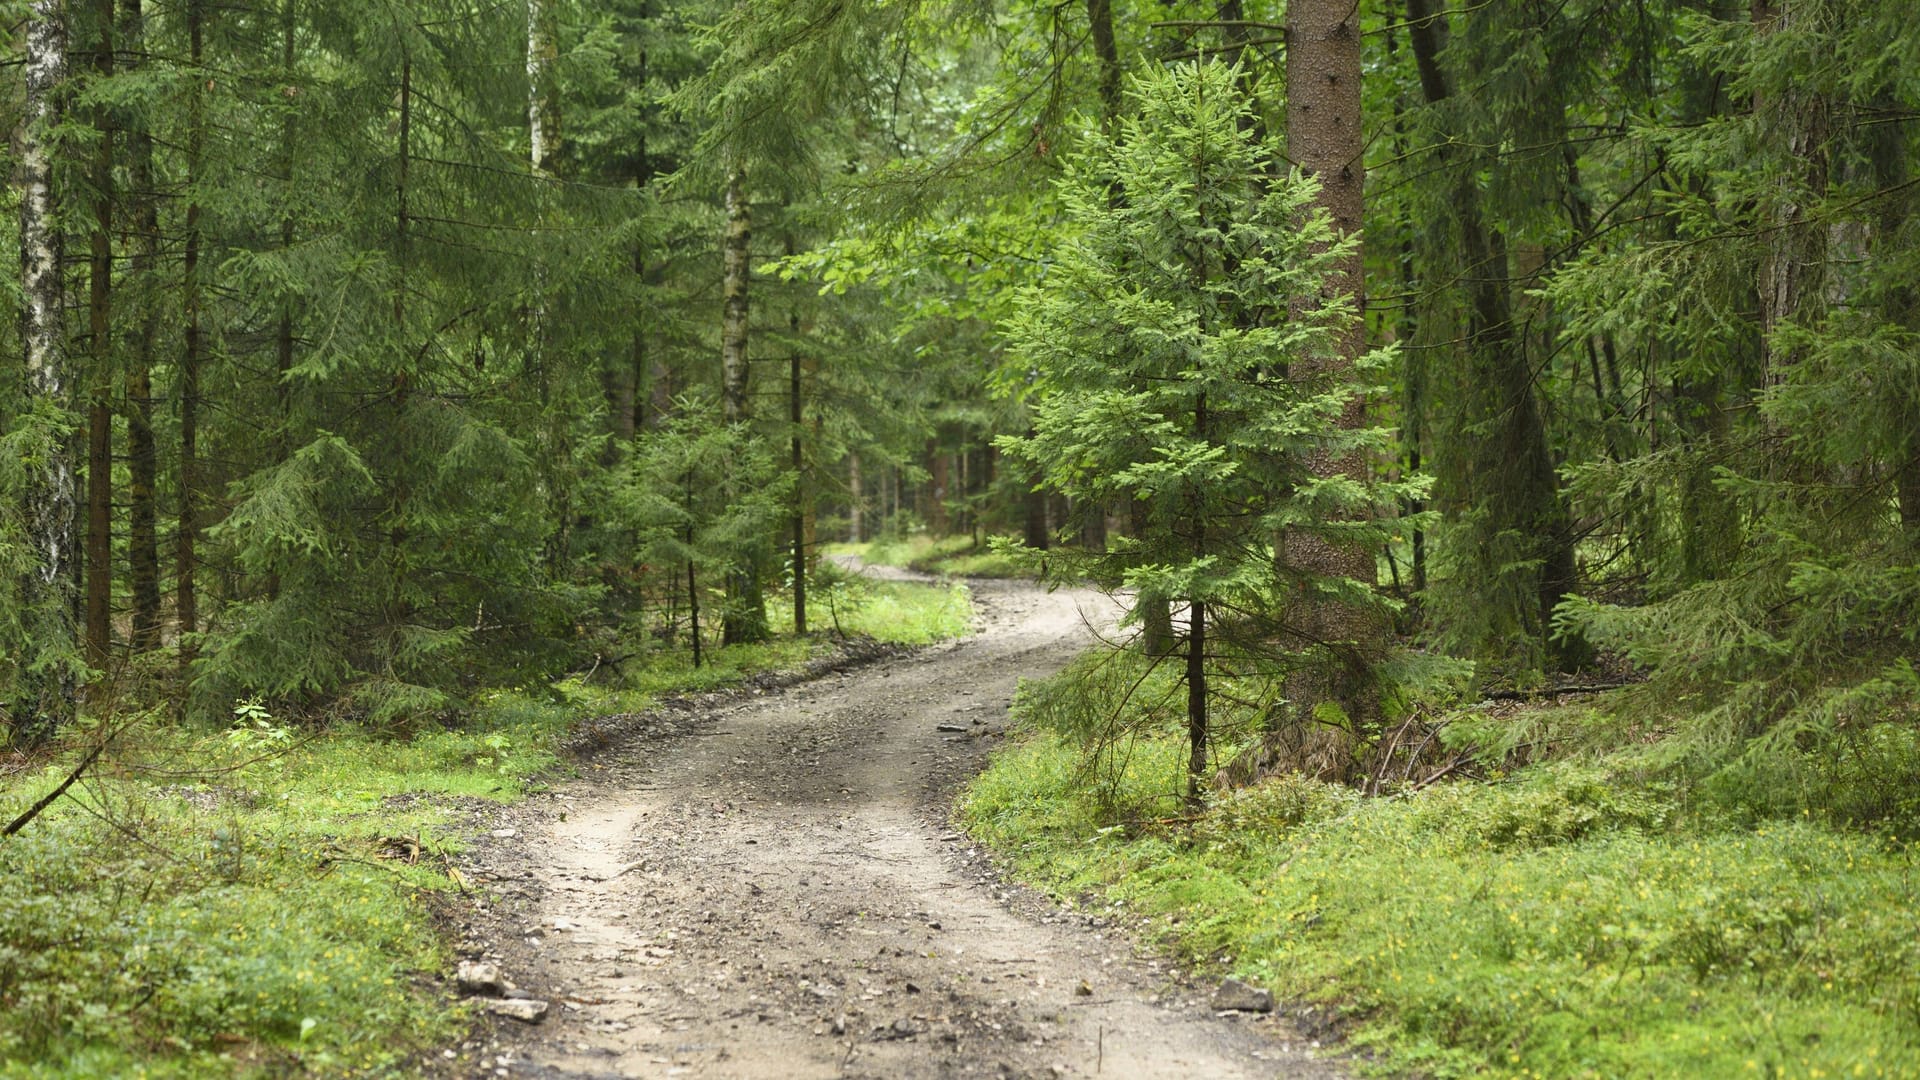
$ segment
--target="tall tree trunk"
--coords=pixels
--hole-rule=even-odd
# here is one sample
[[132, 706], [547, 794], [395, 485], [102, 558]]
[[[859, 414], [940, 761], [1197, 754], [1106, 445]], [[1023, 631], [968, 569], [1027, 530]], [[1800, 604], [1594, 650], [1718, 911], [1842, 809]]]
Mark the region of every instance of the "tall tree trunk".
[[929, 485], [928, 519], [930, 532], [937, 538], [946, 536], [951, 529], [948, 499], [951, 492], [951, 480], [949, 467], [950, 457], [941, 448], [937, 440], [929, 440], [926, 455], [930, 478]]
[[1112, 21], [1111, 0], [1085, 0], [1091, 40], [1099, 68], [1098, 90], [1108, 131], [1112, 131], [1122, 110], [1122, 98], [1121, 94], [1122, 70]]
[[[1188, 597], [1188, 626], [1184, 676], [1187, 692], [1187, 714], [1189, 748], [1186, 799], [1190, 805], [1199, 806], [1206, 779], [1210, 725], [1206, 658], [1207, 636], [1207, 606], [1203, 597]], [[1197, 491], [1191, 491], [1193, 509], [1187, 517], [1192, 530], [1192, 553], [1196, 562], [1207, 555], [1206, 516], [1199, 510], [1204, 500]], [[1194, 434], [1201, 443], [1210, 443], [1207, 398], [1204, 393], [1198, 396], [1194, 408]]]
[[722, 392], [723, 421], [729, 424], [744, 422], [750, 415], [748, 395], [749, 373], [747, 353], [748, 337], [751, 227], [750, 208], [745, 189], [745, 166], [736, 163], [729, 176], [725, 197], [726, 229], [723, 252]]
[[[1771, 153], [1773, 195], [1767, 208], [1771, 218], [1764, 232], [1765, 244], [1757, 281], [1765, 386], [1779, 386], [1798, 359], [1797, 353], [1779, 351], [1771, 338], [1778, 329], [1798, 319], [1807, 305], [1820, 294], [1826, 229], [1808, 220], [1809, 210], [1826, 192], [1830, 170], [1827, 145], [1831, 118], [1828, 101], [1814, 88], [1797, 86], [1772, 94], [1756, 89], [1752, 103], [1764, 148]], [[1818, 16], [1806, 0], [1753, 0], [1751, 11], [1754, 35], [1761, 38], [1799, 30]]]
[[[1289, 5], [1286, 56], [1288, 157], [1320, 184], [1316, 205], [1328, 213], [1341, 236], [1358, 236], [1364, 208], [1361, 115], [1361, 51], [1357, 9], [1351, 0], [1295, 0]], [[1289, 608], [1288, 621], [1305, 640], [1326, 650], [1288, 679], [1287, 697], [1293, 701], [1298, 726], [1311, 725], [1316, 706], [1335, 703], [1360, 730], [1377, 720], [1380, 708], [1372, 668], [1384, 652], [1387, 631], [1377, 609], [1306, 598]], [[1317, 533], [1289, 530], [1280, 538], [1284, 563], [1297, 572], [1323, 578], [1346, 578], [1371, 586], [1376, 579], [1376, 551], [1369, 546], [1333, 543]], [[1356, 317], [1342, 334], [1335, 355], [1297, 374], [1334, 385], [1347, 381], [1366, 348], [1364, 323]], [[1322, 297], [1304, 303], [1350, 303], [1356, 313], [1365, 311], [1362, 257], [1357, 245], [1326, 280]], [[1363, 483], [1370, 463], [1357, 453], [1338, 457], [1318, 450], [1306, 464], [1317, 478], [1345, 477]], [[1365, 426], [1365, 402], [1355, 396], [1337, 420], [1340, 427], [1351, 431]]]
[[[1577, 587], [1574, 541], [1535, 390], [1533, 368], [1513, 332], [1506, 242], [1501, 230], [1485, 221], [1473, 164], [1442, 150], [1443, 158], [1457, 173], [1452, 195], [1469, 294], [1467, 332], [1469, 418], [1464, 426], [1491, 428], [1493, 435], [1459, 440], [1452, 453], [1470, 455], [1463, 471], [1473, 479], [1469, 498], [1488, 515], [1490, 537], [1512, 537], [1540, 567], [1531, 590], [1535, 598], [1532, 610], [1513, 613], [1516, 619], [1563, 670], [1583, 665], [1591, 653], [1583, 641], [1549, 641], [1551, 610]], [[1431, 11], [1429, 0], [1407, 0], [1409, 34], [1424, 96], [1430, 105], [1445, 101], [1452, 93], [1439, 59], [1447, 15]], [[1454, 492], [1453, 502], [1463, 502], [1462, 492]]]
[[[1037, 550], [1049, 550], [1052, 531], [1049, 519], [1049, 497], [1046, 491], [1038, 486], [1038, 476], [1026, 479], [1023, 497], [1024, 520], [1023, 525], [1023, 538], [1025, 546]], [[1029, 427], [1028, 438], [1032, 437], [1035, 432]]]
[[862, 483], [861, 459], [857, 450], [848, 453], [849, 524], [849, 541], [856, 544], [863, 542], [864, 535], [863, 524], [863, 509], [864, 495]]
[[[287, 461], [293, 449], [293, 422], [292, 373], [295, 357], [295, 309], [291, 299], [283, 299], [276, 327], [276, 395], [278, 410], [278, 425], [275, 437], [275, 458], [278, 463]], [[297, 130], [292, 109], [288, 111], [282, 122], [281, 139], [282, 170], [289, 198], [281, 223], [280, 241], [282, 252], [290, 252], [294, 245], [296, 226], [291, 207], [298, 163]], [[281, 69], [289, 93], [295, 88], [296, 38], [295, 0], [283, 0], [281, 15]]]
[[528, 122], [531, 164], [537, 174], [551, 170], [550, 160], [559, 146], [559, 96], [554, 89], [552, 72], [557, 56], [557, 48], [552, 0], [527, 0], [527, 30]]
[[[114, 133], [110, 109], [102, 104], [94, 109], [93, 124], [98, 134], [92, 166], [93, 222], [90, 243], [89, 338], [92, 372], [88, 414], [88, 479], [86, 607], [86, 656], [92, 667], [105, 668], [111, 649], [113, 416], [112, 302], [114, 173]], [[97, 36], [92, 67], [97, 78], [104, 81], [113, 75], [114, 0], [95, 0], [94, 9]]]
[[[793, 607], [794, 633], [801, 635], [807, 634], [807, 515], [808, 497], [803, 449], [803, 360], [799, 349], [790, 347], [789, 364], [789, 382], [790, 462], [794, 486], [791, 516], [791, 572], [793, 580]], [[789, 314], [790, 336], [797, 342], [802, 330], [800, 315], [796, 311]], [[785, 246], [789, 256], [793, 253], [794, 245], [789, 235]]]
[[[722, 391], [723, 421], [729, 425], [744, 424], [750, 417], [748, 344], [751, 240], [751, 220], [744, 163], [736, 162], [729, 175], [725, 196], [726, 230], [723, 249]], [[760, 569], [756, 559], [749, 559], [747, 565], [732, 569], [727, 576], [728, 601], [723, 616], [723, 644], [763, 642], [768, 636]]]
[[53, 179], [53, 132], [60, 121], [58, 99], [65, 76], [65, 14], [62, 0], [33, 0], [26, 22], [25, 95], [18, 155], [23, 350], [26, 367], [24, 411], [43, 433], [42, 452], [29, 470], [23, 494], [27, 548], [36, 556], [20, 584], [24, 637], [40, 646], [42, 653], [20, 665], [11, 713], [15, 740], [37, 745], [73, 719], [76, 705], [75, 671], [69, 659], [75, 632], [72, 587], [75, 494], [71, 452], [62, 431], [70, 408], [61, 273], [62, 236]]
[[[176, 542], [176, 613], [180, 635], [179, 664], [184, 677], [196, 653], [190, 637], [198, 631], [196, 576], [198, 567], [197, 544], [201, 527], [198, 514], [199, 485], [198, 430], [201, 376], [204, 357], [199, 266], [201, 251], [201, 208], [196, 194], [189, 202], [186, 212], [184, 248], [184, 344], [180, 377], [180, 489]], [[202, 172], [205, 109], [203, 76], [204, 0], [187, 0], [187, 21], [192, 88], [189, 100], [187, 163], [189, 191], [196, 191]]]
[[1185, 664], [1189, 750], [1187, 769], [1186, 801], [1191, 805], [1199, 805], [1202, 800], [1201, 792], [1207, 782], [1209, 725], [1206, 662], [1207, 632], [1207, 604], [1196, 599], [1189, 604]]
[[[137, 228], [130, 272], [140, 284], [141, 307], [139, 330], [125, 378], [128, 427], [129, 506], [128, 564], [133, 607], [131, 645], [136, 653], [155, 649], [161, 644], [161, 606], [155, 493], [158, 459], [152, 420], [151, 370], [161, 314], [152, 297], [159, 247], [158, 200], [154, 190], [153, 147], [150, 132], [140, 123], [129, 132], [129, 177]], [[142, 0], [125, 0], [121, 38], [138, 65], [145, 50], [145, 23]]]

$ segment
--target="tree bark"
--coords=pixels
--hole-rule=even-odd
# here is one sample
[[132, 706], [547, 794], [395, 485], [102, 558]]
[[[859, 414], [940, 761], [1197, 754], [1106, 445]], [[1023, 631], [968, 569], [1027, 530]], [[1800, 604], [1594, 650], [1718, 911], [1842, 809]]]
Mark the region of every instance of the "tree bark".
[[53, 131], [60, 121], [58, 98], [65, 75], [65, 12], [62, 0], [33, 0], [25, 27], [25, 95], [18, 155], [23, 350], [26, 368], [24, 411], [45, 431], [39, 457], [29, 465], [23, 497], [27, 547], [35, 556], [20, 585], [25, 637], [42, 648], [41, 656], [28, 659], [18, 670], [16, 700], [10, 703], [15, 740], [34, 746], [73, 720], [76, 703], [75, 672], [66, 655], [74, 640], [72, 577], [75, 490], [71, 454], [62, 428], [70, 408], [61, 274], [62, 236], [53, 179]]
[[725, 197], [726, 229], [723, 251], [722, 394], [723, 420], [729, 424], [744, 422], [750, 415], [748, 394], [749, 376], [748, 357], [751, 219], [750, 207], [745, 190], [745, 166], [737, 163], [729, 175]]
[[[201, 249], [201, 207], [197, 198], [190, 201], [186, 211], [184, 250], [184, 342], [180, 379], [180, 498], [176, 538], [176, 615], [180, 632], [179, 665], [184, 676], [196, 654], [190, 637], [198, 631], [196, 578], [197, 568], [197, 544], [200, 528], [197, 503], [199, 498], [198, 425], [201, 371], [204, 359], [199, 264]], [[187, 161], [189, 190], [194, 190], [201, 175], [204, 138], [204, 85], [201, 75], [204, 32], [204, 0], [187, 0], [189, 61], [193, 74], [189, 105]]]
[[[1796, 87], [1771, 95], [1756, 89], [1752, 108], [1759, 122], [1762, 142], [1775, 157], [1773, 173], [1774, 194], [1757, 283], [1765, 386], [1779, 386], [1799, 356], [1777, 350], [1771, 339], [1776, 330], [1798, 318], [1811, 299], [1819, 295], [1825, 257], [1825, 229], [1807, 221], [1809, 207], [1826, 192], [1830, 169], [1827, 148], [1830, 120], [1828, 101], [1813, 88]], [[1754, 0], [1750, 9], [1754, 35], [1762, 38], [1799, 29], [1799, 24], [1814, 17], [1799, 10], [1803, 0]]]
[[[105, 668], [111, 650], [112, 552], [112, 376], [112, 316], [114, 133], [110, 109], [97, 106], [92, 120], [98, 134], [92, 166], [93, 226], [90, 238], [89, 333], [92, 373], [88, 414], [86, 628], [86, 657], [94, 668]], [[94, 7], [97, 37], [92, 69], [99, 80], [110, 78], [114, 70], [114, 0], [96, 0]]]
[[[295, 358], [295, 310], [291, 299], [283, 299], [276, 327], [276, 396], [279, 416], [275, 439], [276, 462], [287, 462], [292, 452], [293, 430], [292, 370]], [[289, 109], [283, 121], [281, 135], [282, 167], [289, 197], [288, 208], [281, 220], [280, 239], [282, 252], [291, 252], [296, 234], [296, 224], [291, 211], [291, 194], [295, 186], [298, 160], [297, 133], [293, 111]], [[281, 68], [287, 94], [295, 92], [296, 32], [295, 0], [283, 0], [281, 15], [282, 27]]]
[[951, 529], [948, 499], [951, 493], [950, 458], [940, 447], [937, 440], [929, 440], [926, 454], [930, 476], [928, 511], [929, 530], [935, 538], [947, 536]]
[[527, 0], [527, 26], [528, 126], [531, 164], [536, 173], [546, 173], [551, 169], [550, 160], [559, 147], [559, 129], [558, 94], [554, 92], [552, 70], [558, 55], [551, 0]]
[[[794, 632], [799, 635], [807, 634], [807, 498], [803, 446], [803, 361], [799, 350], [793, 349], [789, 356], [790, 464], [794, 477], [793, 506], [791, 516], [791, 570], [793, 581]], [[797, 339], [801, 329], [798, 313], [791, 313], [789, 320], [790, 333]], [[789, 238], [787, 246], [790, 255], [793, 246]]]
[[[726, 227], [723, 249], [722, 388], [723, 421], [729, 425], [743, 424], [750, 418], [748, 342], [751, 239], [751, 209], [745, 186], [745, 164], [737, 161], [729, 174], [725, 197]], [[768, 635], [759, 566], [750, 558], [747, 565], [732, 568], [726, 577], [728, 600], [722, 619], [724, 645], [764, 641]]]
[[1102, 103], [1104, 117], [1108, 130], [1112, 131], [1122, 110], [1121, 84], [1122, 70], [1113, 25], [1110, 0], [1085, 0], [1091, 40], [1099, 68], [1098, 92]]
[[[135, 653], [156, 649], [161, 643], [161, 605], [155, 492], [158, 458], [152, 422], [151, 367], [159, 329], [159, 310], [151, 298], [159, 246], [158, 202], [154, 190], [152, 133], [137, 124], [129, 133], [129, 177], [137, 229], [130, 269], [133, 278], [143, 283], [139, 330], [126, 375], [125, 391], [128, 425], [129, 493], [128, 565], [133, 606], [131, 644]], [[139, 58], [145, 51], [145, 21], [142, 0], [125, 0], [121, 35], [130, 55]]]
[[849, 541], [856, 544], [863, 542], [863, 510], [864, 494], [862, 484], [861, 461], [859, 453], [855, 451], [848, 453], [849, 519]]
[[[1341, 236], [1358, 236], [1364, 207], [1361, 114], [1361, 52], [1357, 9], [1351, 0], [1295, 0], [1288, 7], [1287, 86], [1287, 145], [1290, 159], [1320, 183], [1316, 205], [1326, 212]], [[1332, 702], [1361, 729], [1378, 719], [1379, 703], [1372, 670], [1384, 650], [1387, 629], [1377, 610], [1303, 596], [1288, 608], [1289, 627], [1320, 653], [1288, 680], [1287, 697], [1294, 702], [1296, 724], [1305, 729], [1318, 705]], [[1342, 332], [1333, 355], [1290, 371], [1289, 375], [1334, 385], [1346, 382], [1366, 349], [1365, 326], [1358, 316], [1365, 308], [1362, 256], [1357, 246], [1327, 278], [1322, 295], [1305, 303], [1350, 303], [1355, 316]], [[1376, 552], [1369, 546], [1336, 543], [1304, 530], [1288, 530], [1281, 538], [1283, 564], [1297, 572], [1319, 578], [1346, 578], [1371, 586], [1376, 579]], [[1369, 463], [1357, 453], [1338, 457], [1317, 450], [1306, 464], [1317, 477], [1364, 481]], [[1365, 426], [1365, 402], [1355, 396], [1338, 419], [1340, 428], [1351, 430]]]

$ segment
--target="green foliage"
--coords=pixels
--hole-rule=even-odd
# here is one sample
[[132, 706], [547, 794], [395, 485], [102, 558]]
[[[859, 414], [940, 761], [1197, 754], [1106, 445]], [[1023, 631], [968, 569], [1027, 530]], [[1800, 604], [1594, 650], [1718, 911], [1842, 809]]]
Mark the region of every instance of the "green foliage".
[[[681, 652], [656, 656], [613, 678], [568, 680], [547, 691], [480, 691], [458, 725], [416, 724], [408, 737], [348, 725], [301, 739], [255, 697], [231, 704], [232, 727], [213, 733], [138, 725], [114, 744], [103, 767], [73, 793], [89, 810], [63, 800], [0, 846], [0, 873], [10, 889], [0, 922], [0, 1077], [389, 1074], [411, 1055], [452, 1037], [457, 1017], [431, 977], [449, 963], [428, 912], [429, 894], [453, 886], [441, 856], [456, 850], [464, 827], [460, 799], [511, 800], [522, 796], [557, 764], [555, 748], [580, 717], [643, 710], [665, 695], [714, 689], [770, 669], [797, 667], [827, 646], [786, 637], [771, 644], [720, 649], [696, 672]], [[894, 642], [919, 643], [966, 633], [973, 615], [965, 588], [885, 583], [843, 617], [849, 632]], [[15, 772], [0, 787], [0, 816], [9, 819], [62, 778], [72, 762], [55, 760], [43, 769]], [[418, 861], [396, 847], [397, 837], [420, 847]]]
[[[1247, 611], [1270, 608], [1274, 579], [1271, 539], [1283, 529], [1305, 530], [1342, 544], [1385, 543], [1381, 525], [1366, 513], [1403, 493], [1399, 488], [1313, 475], [1307, 463], [1318, 454], [1334, 460], [1382, 447], [1384, 430], [1339, 428], [1337, 419], [1389, 357], [1370, 355], [1351, 378], [1336, 362], [1339, 335], [1357, 315], [1343, 302], [1286, 305], [1322, 294], [1322, 285], [1355, 240], [1336, 240], [1326, 213], [1312, 210], [1313, 184], [1296, 176], [1276, 180], [1280, 168], [1246, 122], [1252, 112], [1235, 72], [1218, 62], [1144, 74], [1131, 90], [1141, 112], [1111, 137], [1091, 135], [1085, 153], [1070, 160], [1058, 190], [1072, 228], [1042, 283], [1029, 287], [1004, 329], [1016, 355], [1033, 370], [1037, 393], [1032, 436], [1002, 438], [1004, 450], [1033, 464], [1046, 486], [1095, 509], [1128, 499], [1143, 508], [1146, 526], [1106, 555], [1089, 554], [1084, 568], [1098, 583], [1130, 586], [1152, 596], [1224, 602]], [[1285, 567], [1290, 586], [1353, 595], [1360, 587], [1298, 580], [1305, 568]]]
[[[1084, 782], [1081, 743], [1046, 729], [1004, 752], [967, 792], [961, 814], [977, 836], [1010, 854], [1018, 871], [1067, 897], [1099, 895], [1193, 962], [1228, 969], [1329, 1014], [1387, 1070], [1443, 1075], [1597, 1076], [1902, 1075], [1920, 1066], [1920, 961], [1909, 915], [1917, 898], [1908, 849], [1802, 820], [1743, 830], [1693, 817], [1670, 789], [1642, 786], [1624, 766], [1566, 765], [1527, 769], [1506, 782], [1445, 784], [1401, 799], [1365, 799], [1345, 787], [1286, 777], [1223, 796], [1191, 828], [1127, 822], [1125, 815], [1162, 795], [1185, 750], [1175, 738], [1137, 741], [1128, 767], [1099, 786]], [[1034, 721], [1058, 712], [1053, 695], [1027, 691], [1020, 706]]]

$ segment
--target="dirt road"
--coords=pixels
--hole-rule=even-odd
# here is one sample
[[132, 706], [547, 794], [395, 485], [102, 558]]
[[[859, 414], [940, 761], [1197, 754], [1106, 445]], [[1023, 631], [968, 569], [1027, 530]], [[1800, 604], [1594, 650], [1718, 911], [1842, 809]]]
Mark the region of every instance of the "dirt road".
[[998, 738], [1018, 679], [1057, 671], [1110, 614], [1097, 594], [983, 583], [975, 592], [983, 612], [977, 637], [669, 721], [606, 749], [567, 787], [512, 809], [475, 856], [476, 872], [493, 895], [469, 930], [468, 952], [488, 952], [520, 987], [555, 1004], [541, 1025], [499, 1020], [492, 1037], [449, 1052], [448, 1068], [468, 1074], [543, 1077], [944, 1077], [948, 1076], [1331, 1077], [1339, 1070], [1310, 1056], [1284, 1020], [1208, 1012], [1205, 992], [1184, 984], [1105, 923], [1004, 883], [945, 819], [951, 794]]

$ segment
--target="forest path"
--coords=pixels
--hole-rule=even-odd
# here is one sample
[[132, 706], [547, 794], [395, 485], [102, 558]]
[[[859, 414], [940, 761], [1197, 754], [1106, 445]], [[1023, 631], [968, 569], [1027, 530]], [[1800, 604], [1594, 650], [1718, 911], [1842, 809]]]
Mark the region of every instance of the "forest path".
[[1096, 593], [979, 582], [977, 636], [721, 707], [675, 729], [604, 751], [575, 783], [514, 809], [512, 838], [487, 841], [475, 856], [498, 897], [469, 932], [486, 938], [509, 978], [556, 1003], [543, 1025], [497, 1022], [494, 1043], [461, 1062], [476, 1073], [548, 1078], [1081, 1076], [1136, 1077], [1336, 1077], [1340, 1070], [1305, 1053], [1302, 1038], [1283, 1020], [1207, 1012], [1206, 999], [1099, 919], [1064, 910], [1031, 891], [1006, 884], [945, 819], [952, 795], [1003, 730], [1017, 679], [1054, 673], [1091, 639], [1090, 626], [1111, 620], [1110, 604]]

